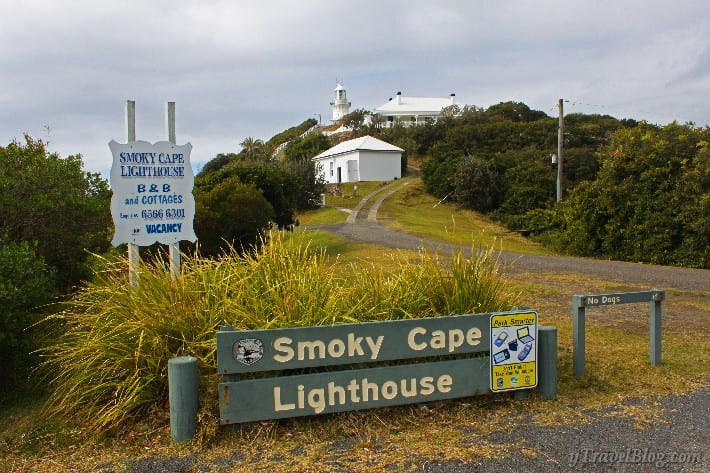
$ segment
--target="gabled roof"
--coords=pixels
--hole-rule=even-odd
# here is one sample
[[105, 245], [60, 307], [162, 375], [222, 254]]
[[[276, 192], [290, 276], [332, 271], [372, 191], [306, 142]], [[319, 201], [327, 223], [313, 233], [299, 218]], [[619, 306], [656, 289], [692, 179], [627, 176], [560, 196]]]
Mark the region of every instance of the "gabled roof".
[[357, 138], [342, 142], [335, 146], [321, 153], [312, 159], [316, 160], [360, 150], [378, 151], [387, 152], [402, 152], [405, 150], [371, 136], [365, 136], [363, 137]]
[[399, 95], [373, 110], [379, 114], [413, 114], [418, 113], [423, 114], [440, 113], [443, 108], [452, 105], [452, 98], [412, 97]]

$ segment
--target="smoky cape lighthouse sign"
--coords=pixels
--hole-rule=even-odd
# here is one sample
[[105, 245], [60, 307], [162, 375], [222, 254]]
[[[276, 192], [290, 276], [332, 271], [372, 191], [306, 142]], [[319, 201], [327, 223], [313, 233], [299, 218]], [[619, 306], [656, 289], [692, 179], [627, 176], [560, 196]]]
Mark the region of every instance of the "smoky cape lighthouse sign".
[[191, 144], [177, 145], [167, 141], [152, 143], [145, 141], [130, 141], [124, 144], [112, 140], [109, 144], [113, 157], [110, 179], [113, 194], [111, 202], [111, 210], [114, 222], [115, 232], [112, 242], [114, 246], [127, 243], [143, 246], [148, 246], [154, 243], [172, 244], [183, 240], [196, 241], [193, 225], [195, 206], [193, 194], [194, 176], [190, 163]]

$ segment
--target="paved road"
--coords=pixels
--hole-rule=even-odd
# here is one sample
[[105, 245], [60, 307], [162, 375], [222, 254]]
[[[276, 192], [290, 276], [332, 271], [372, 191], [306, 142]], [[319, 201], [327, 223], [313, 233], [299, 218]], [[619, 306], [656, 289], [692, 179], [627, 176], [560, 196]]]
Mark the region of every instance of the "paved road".
[[[710, 271], [704, 270], [591, 259], [585, 258], [530, 255], [507, 252], [499, 252], [500, 261], [512, 272], [539, 272], [582, 273], [592, 275], [601, 279], [643, 284], [650, 288], [710, 291]], [[377, 213], [382, 203], [393, 194], [409, 184], [396, 181], [383, 190], [379, 189], [365, 196], [349, 214], [345, 224], [324, 225], [304, 228], [316, 228], [334, 233], [346, 239], [400, 249], [416, 249], [425, 248], [430, 251], [449, 253], [462, 249], [460, 246], [423, 239], [397, 231], [377, 222]], [[381, 193], [380, 197], [373, 203], [374, 195]], [[367, 219], [363, 217], [367, 210]]]
[[[644, 284], [650, 288], [698, 290], [703, 291], [710, 290], [710, 271], [706, 270], [672, 267], [613, 261], [596, 260], [584, 258], [529, 255], [507, 252], [499, 252], [501, 262], [513, 264], [507, 270], [513, 272], [539, 272], [582, 273], [592, 275], [602, 279]], [[460, 246], [423, 239], [396, 231], [382, 224], [369, 221], [363, 222], [327, 225], [305, 228], [316, 228], [333, 233], [348, 240], [376, 244], [391, 248], [408, 249], [425, 248], [430, 251], [436, 251], [448, 253], [459, 250]]]

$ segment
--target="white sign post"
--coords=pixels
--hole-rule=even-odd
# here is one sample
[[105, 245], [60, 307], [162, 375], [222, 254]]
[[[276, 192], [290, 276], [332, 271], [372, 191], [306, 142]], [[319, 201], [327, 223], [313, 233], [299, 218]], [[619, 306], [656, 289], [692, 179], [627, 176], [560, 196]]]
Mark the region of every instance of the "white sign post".
[[110, 179], [113, 192], [111, 207], [115, 230], [112, 242], [114, 246], [128, 242], [131, 285], [137, 286], [137, 247], [150, 245], [157, 242], [170, 245], [171, 271], [175, 278], [179, 272], [179, 240], [197, 241], [193, 226], [195, 203], [192, 193], [194, 177], [190, 163], [191, 144], [176, 145], [174, 129], [174, 102], [168, 103], [168, 133], [170, 141], [152, 143], [135, 140], [135, 102], [127, 101], [128, 142], [124, 144], [112, 140], [109, 144], [113, 157]]

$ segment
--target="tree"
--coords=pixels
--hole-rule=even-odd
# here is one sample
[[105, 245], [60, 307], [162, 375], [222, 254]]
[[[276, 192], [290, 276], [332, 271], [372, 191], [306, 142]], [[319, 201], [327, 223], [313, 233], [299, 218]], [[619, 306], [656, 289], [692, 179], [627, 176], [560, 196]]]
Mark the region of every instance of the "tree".
[[495, 214], [506, 224], [510, 216], [518, 216], [532, 210], [550, 208], [554, 203], [555, 175], [546, 155], [534, 146], [518, 151], [509, 151], [501, 160], [510, 161], [502, 173], [501, 185], [503, 192], [500, 206]]
[[251, 137], [247, 137], [239, 144], [243, 148], [241, 153], [246, 160], [253, 161], [268, 159], [268, 156], [266, 156], [266, 150], [264, 142], [260, 139], [255, 139]]
[[350, 134], [351, 138], [354, 138], [360, 136], [360, 133], [364, 126], [365, 122], [365, 117], [368, 113], [363, 109], [358, 109], [341, 118], [340, 122], [342, 126], [350, 130]]
[[32, 353], [38, 347], [35, 339], [33, 326], [38, 318], [38, 308], [51, 301], [55, 293], [55, 270], [44, 263], [43, 259], [36, 254], [37, 245], [26, 242], [9, 242], [3, 239], [0, 242], [0, 313], [0, 375], [3, 381], [0, 385], [0, 390], [24, 384], [24, 375], [30, 371], [33, 359]]
[[207, 189], [195, 189], [196, 211], [194, 225], [201, 254], [205, 256], [215, 256], [228, 251], [230, 247], [238, 249], [247, 248], [257, 244], [260, 236], [268, 228], [269, 222], [274, 216], [274, 209], [257, 188], [252, 184], [242, 184], [237, 176], [232, 176]]
[[499, 176], [492, 165], [486, 160], [473, 157], [467, 157], [461, 160], [453, 177], [453, 189], [452, 199], [468, 208], [482, 212], [486, 212], [496, 208], [499, 202], [501, 185]]
[[83, 172], [81, 155], [64, 158], [47, 151], [43, 142], [26, 136], [24, 145], [14, 141], [5, 147], [0, 147], [0, 233], [8, 242], [36, 242], [36, 253], [50, 266], [56, 268], [58, 288], [65, 292], [83, 279], [90, 277], [91, 273], [86, 263], [89, 252], [101, 253], [109, 248], [109, 235], [111, 226], [110, 205], [111, 192], [106, 181], [100, 175]]
[[369, 121], [367, 123], [367, 129], [368, 133], [372, 134], [376, 134], [385, 127], [385, 121], [383, 116], [377, 113], [368, 113], [366, 117], [369, 117]]
[[600, 154], [601, 167], [595, 181], [587, 181], [571, 192], [570, 196], [561, 207], [564, 223], [561, 242], [577, 254], [659, 264], [672, 264], [707, 268], [710, 264], [710, 256], [706, 250], [710, 245], [710, 199], [707, 192], [710, 187], [710, 129], [672, 123], [663, 127], [641, 123], [636, 128], [620, 128]]
[[245, 184], [253, 184], [270, 204], [273, 210], [272, 219], [280, 229], [292, 225], [295, 221], [295, 211], [297, 207], [298, 198], [297, 194], [298, 190], [297, 179], [279, 162], [247, 162], [236, 160], [216, 173], [202, 174], [195, 181], [195, 188], [203, 192], [207, 192], [223, 181], [231, 177], [238, 177], [239, 181]]
[[288, 145], [284, 151], [284, 160], [290, 162], [305, 160], [310, 160], [317, 155], [331, 147], [331, 143], [329, 137], [319, 133], [313, 133], [303, 138], [298, 138], [294, 140]]

